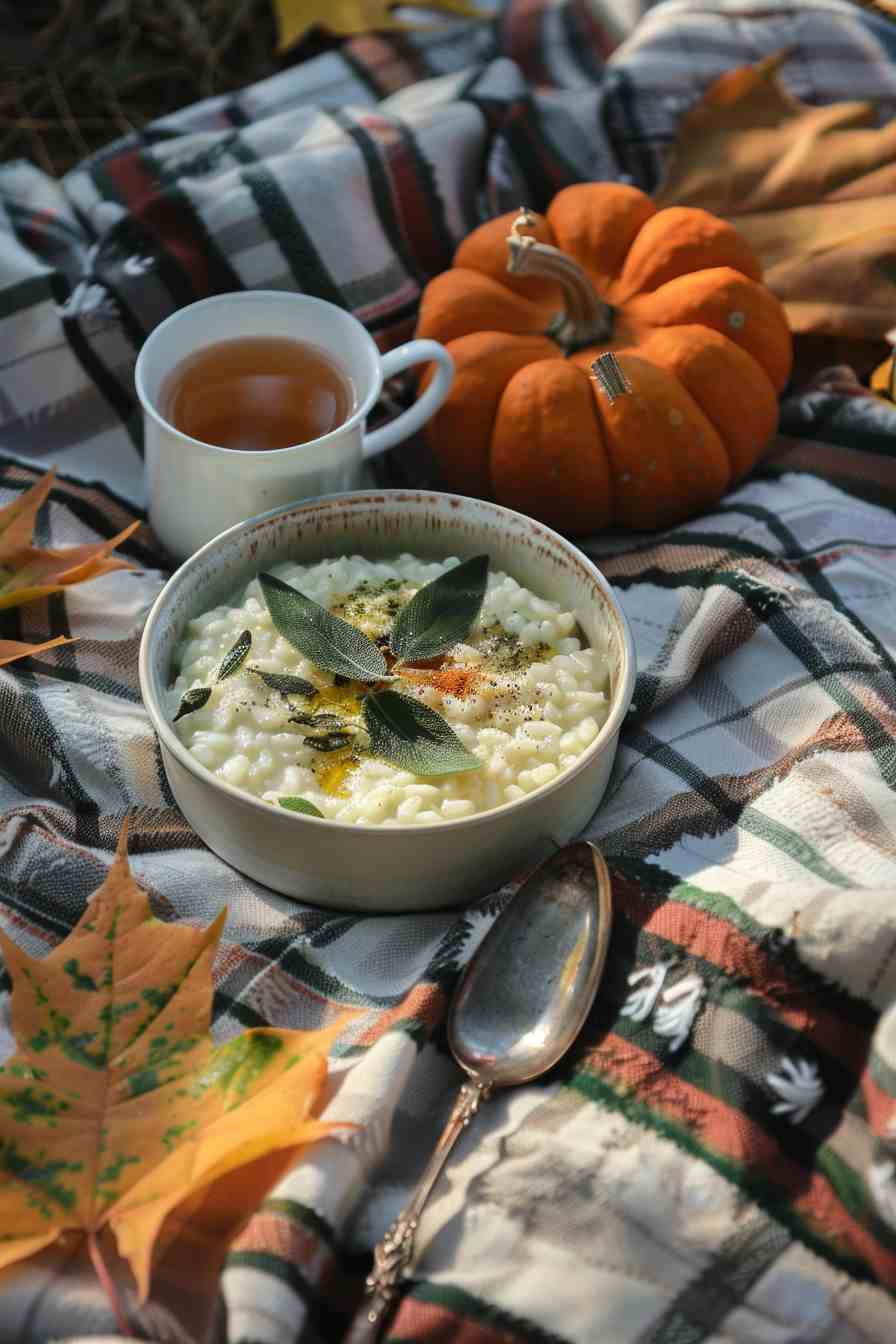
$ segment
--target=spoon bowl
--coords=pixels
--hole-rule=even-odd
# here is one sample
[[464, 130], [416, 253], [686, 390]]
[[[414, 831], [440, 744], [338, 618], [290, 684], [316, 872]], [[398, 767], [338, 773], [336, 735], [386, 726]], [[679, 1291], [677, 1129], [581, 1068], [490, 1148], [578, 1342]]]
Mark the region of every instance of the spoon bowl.
[[492, 926], [466, 968], [451, 1005], [447, 1028], [449, 1045], [458, 1064], [475, 1080], [494, 1086], [518, 1085], [545, 1073], [566, 1053], [588, 1014], [603, 969], [610, 932], [610, 884], [605, 862], [597, 849], [586, 842], [577, 842], [558, 851], [535, 870]]

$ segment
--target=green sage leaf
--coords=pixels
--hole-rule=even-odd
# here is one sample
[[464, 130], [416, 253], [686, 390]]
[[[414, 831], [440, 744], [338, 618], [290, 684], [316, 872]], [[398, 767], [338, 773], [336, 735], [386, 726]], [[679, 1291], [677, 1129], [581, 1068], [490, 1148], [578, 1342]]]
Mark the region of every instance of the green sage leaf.
[[308, 800], [300, 796], [291, 796], [289, 797], [281, 797], [278, 801], [280, 806], [288, 810], [321, 818], [325, 815], [312, 803]]
[[220, 682], [234, 673], [241, 665], [245, 659], [250, 649], [252, 641], [252, 636], [250, 630], [244, 630], [224, 658], [219, 669], [216, 680]]
[[304, 743], [315, 750], [325, 752], [337, 751], [353, 743], [355, 734], [342, 731], [335, 731], [318, 735], [306, 735], [303, 739]]
[[318, 667], [352, 679], [369, 682], [379, 680], [387, 675], [387, 666], [383, 654], [360, 630], [334, 616], [320, 605], [271, 574], [264, 573], [259, 576], [259, 582], [275, 627], [284, 638]]
[[211, 687], [199, 687], [186, 692], [182, 698], [172, 722], [176, 722], [182, 717], [203, 707], [210, 698], [212, 691]]
[[371, 753], [418, 775], [432, 776], [464, 772], [481, 768], [482, 762], [466, 749], [449, 724], [434, 710], [412, 698], [389, 689], [366, 695], [362, 703], [362, 712], [369, 737]]
[[263, 680], [268, 687], [285, 695], [296, 694], [311, 698], [318, 693], [318, 688], [308, 681], [300, 677], [288, 674], [268, 672], [255, 667], [249, 667], [249, 671]]
[[342, 730], [345, 726], [344, 720], [337, 715], [326, 713], [311, 714], [305, 713], [298, 713], [290, 716], [289, 722], [304, 726], [308, 726], [322, 731], [329, 730]]
[[469, 633], [480, 611], [486, 590], [489, 562], [488, 555], [478, 555], [458, 565], [420, 589], [396, 616], [391, 635], [391, 649], [396, 656], [406, 662], [424, 660], [445, 652]]

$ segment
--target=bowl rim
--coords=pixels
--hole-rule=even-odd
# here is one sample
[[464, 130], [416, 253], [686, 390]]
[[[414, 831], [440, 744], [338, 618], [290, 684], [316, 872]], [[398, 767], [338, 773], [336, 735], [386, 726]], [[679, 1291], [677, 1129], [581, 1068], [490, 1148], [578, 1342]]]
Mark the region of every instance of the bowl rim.
[[[636, 676], [636, 652], [629, 622], [608, 581], [588, 555], [567, 538], [534, 518], [489, 500], [437, 490], [409, 488], [369, 489], [330, 493], [281, 505], [242, 521], [215, 536], [177, 567], [156, 597], [144, 623], [139, 650], [138, 673], [141, 698], [159, 741], [193, 777], [252, 809], [299, 825], [323, 826], [346, 834], [383, 835], [384, 842], [405, 835], [430, 835], [452, 829], [475, 829], [513, 810], [521, 810], [567, 784], [603, 752], [619, 730], [630, 707]], [[376, 823], [348, 822], [281, 809], [217, 777], [190, 753], [173, 730], [153, 692], [150, 670], [154, 641], [169, 595], [190, 569], [236, 536], [285, 516], [324, 505], [402, 502], [432, 502], [434, 507], [457, 508], [449, 501], [469, 502], [537, 527], [545, 537], [560, 545], [583, 568], [600, 589], [616, 623], [622, 653], [618, 683], [608, 715], [595, 738], [572, 766], [561, 772], [556, 779], [519, 798], [469, 816], [422, 824], [407, 823], [385, 826]]]

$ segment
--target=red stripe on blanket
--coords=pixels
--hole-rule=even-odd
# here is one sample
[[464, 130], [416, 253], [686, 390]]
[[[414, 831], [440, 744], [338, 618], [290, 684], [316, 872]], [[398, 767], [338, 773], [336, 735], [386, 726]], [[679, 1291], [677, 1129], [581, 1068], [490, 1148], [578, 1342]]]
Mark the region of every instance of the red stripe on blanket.
[[329, 1247], [300, 1221], [262, 1209], [253, 1217], [233, 1244], [232, 1251], [256, 1251], [274, 1255], [301, 1268], [306, 1279], [317, 1284], [330, 1272], [334, 1259]]
[[867, 1123], [876, 1136], [891, 1138], [891, 1123], [896, 1119], [896, 1097], [881, 1087], [873, 1077], [869, 1069], [862, 1074], [860, 1086], [867, 1110]]
[[518, 64], [529, 81], [536, 85], [551, 86], [554, 82], [543, 58], [543, 28], [545, 4], [543, 0], [518, 0], [509, 9], [503, 24], [504, 53]]
[[436, 1304], [405, 1297], [389, 1330], [387, 1341], [412, 1341], [416, 1344], [523, 1344], [524, 1336], [508, 1329], [478, 1322]]
[[853, 482], [867, 489], [876, 487], [891, 496], [896, 495], [896, 458], [879, 453], [867, 452], [858, 447], [850, 448], [808, 439], [791, 438], [783, 435], [777, 438], [764, 460], [784, 470], [806, 471], [832, 482], [846, 481]]
[[451, 257], [446, 257], [432, 228], [434, 202], [424, 187], [411, 150], [398, 128], [387, 120], [373, 113], [364, 113], [357, 118], [359, 122], [371, 135], [379, 149], [390, 178], [392, 203], [407, 246], [426, 275], [435, 275], [450, 264]]
[[208, 262], [208, 244], [197, 229], [190, 209], [176, 194], [163, 190], [143, 160], [140, 149], [128, 153], [110, 157], [103, 164], [104, 171], [113, 182], [126, 209], [136, 217], [157, 242], [178, 264], [190, 281], [197, 297], [208, 294], [211, 287]]
[[394, 92], [427, 77], [430, 73], [420, 55], [411, 44], [403, 44], [372, 33], [352, 38], [344, 47], [343, 51], [352, 63], [360, 67], [370, 82], [384, 95]]
[[748, 978], [751, 988], [761, 991], [777, 1017], [858, 1073], [864, 1068], [869, 1046], [868, 1031], [825, 1009], [820, 994], [794, 983], [781, 962], [767, 955], [754, 940], [727, 921], [707, 911], [669, 897], [662, 900], [653, 893], [617, 874], [614, 878], [614, 895], [626, 918], [646, 931], [676, 944], [688, 954], [709, 961], [731, 976]]
[[576, 21], [588, 38], [590, 46], [604, 58], [608, 57], [616, 48], [619, 44], [618, 38], [598, 21], [592, 11], [590, 5], [583, 0], [571, 0], [570, 7], [575, 16]]
[[444, 1018], [446, 1010], [446, 997], [444, 992], [437, 984], [423, 983], [415, 986], [401, 1002], [378, 1016], [372, 1026], [359, 1036], [354, 1044], [366, 1047], [372, 1045], [394, 1026], [404, 1021], [413, 1020], [414, 1024], [424, 1026], [430, 1031]]
[[689, 1131], [701, 1146], [740, 1166], [747, 1186], [752, 1176], [779, 1190], [781, 1197], [816, 1235], [822, 1235], [836, 1247], [862, 1258], [887, 1286], [896, 1287], [896, 1253], [885, 1250], [868, 1229], [853, 1218], [826, 1177], [818, 1171], [810, 1171], [787, 1156], [773, 1137], [751, 1121], [748, 1116], [661, 1068], [655, 1056], [611, 1032], [587, 1058], [587, 1066], [625, 1095], [633, 1096], [654, 1112]]

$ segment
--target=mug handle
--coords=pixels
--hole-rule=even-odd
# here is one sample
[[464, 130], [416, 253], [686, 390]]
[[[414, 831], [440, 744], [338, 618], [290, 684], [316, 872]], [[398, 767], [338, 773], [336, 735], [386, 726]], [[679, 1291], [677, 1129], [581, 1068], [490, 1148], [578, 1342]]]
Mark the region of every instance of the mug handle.
[[437, 364], [435, 376], [422, 397], [393, 420], [364, 437], [363, 452], [365, 458], [381, 453], [418, 430], [442, 405], [452, 385], [454, 374], [454, 362], [448, 350], [439, 342], [428, 339], [417, 339], [406, 343], [387, 353], [381, 359], [383, 381], [417, 363], [433, 361]]

